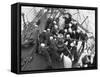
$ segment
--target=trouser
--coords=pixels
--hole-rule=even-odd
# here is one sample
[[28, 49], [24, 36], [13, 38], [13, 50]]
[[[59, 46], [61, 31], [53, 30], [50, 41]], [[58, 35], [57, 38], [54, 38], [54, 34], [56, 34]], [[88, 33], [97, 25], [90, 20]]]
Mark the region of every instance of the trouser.
[[52, 66], [52, 61], [48, 50], [44, 50], [44, 52], [43, 50], [41, 54], [44, 56], [48, 66]]
[[64, 68], [72, 68], [72, 63], [71, 59], [67, 56], [63, 55]]
[[60, 59], [60, 53], [59, 55], [56, 48], [50, 48], [49, 51], [50, 56], [52, 57], [53, 61], [58, 61], [59, 63]]

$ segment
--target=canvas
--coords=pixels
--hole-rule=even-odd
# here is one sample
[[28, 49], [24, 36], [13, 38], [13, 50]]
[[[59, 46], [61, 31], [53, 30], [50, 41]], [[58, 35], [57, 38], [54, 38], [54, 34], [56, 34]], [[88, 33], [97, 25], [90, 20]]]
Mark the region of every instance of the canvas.
[[74, 6], [60, 5], [41, 4], [23, 3], [16, 3], [11, 6], [11, 32], [11, 58], [11, 70], [12, 72], [20, 74], [25, 73], [47, 72], [64, 71], [82, 70], [97, 69], [97, 7]]

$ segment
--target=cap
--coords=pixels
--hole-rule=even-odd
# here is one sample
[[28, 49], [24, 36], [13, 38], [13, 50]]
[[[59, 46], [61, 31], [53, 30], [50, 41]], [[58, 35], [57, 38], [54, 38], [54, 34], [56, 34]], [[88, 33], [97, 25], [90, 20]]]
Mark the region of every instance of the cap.
[[69, 45], [73, 47], [74, 45], [74, 43], [72, 43]]
[[68, 34], [65, 36], [68, 38], [70, 38], [70, 35]]
[[56, 25], [53, 26], [57, 29], [59, 27]]
[[69, 27], [73, 26], [72, 25], [72, 23], [69, 23]]
[[67, 29], [64, 29], [65, 32], [67, 32]]
[[68, 41], [67, 42], [66, 40], [65, 45], [68, 45]]
[[72, 32], [72, 29], [71, 28], [67, 29], [70, 31], [68, 32]]
[[47, 30], [50, 31], [49, 27]]
[[37, 27], [39, 26], [35, 24], [34, 26]]
[[52, 38], [54, 37], [50, 36], [50, 40], [54, 39]]
[[41, 43], [41, 47], [45, 47], [45, 44], [43, 43]]
[[46, 32], [46, 30], [43, 30], [43, 32]]
[[54, 24], [56, 24], [56, 21], [53, 21]]
[[63, 38], [63, 34], [58, 34], [58, 38]]

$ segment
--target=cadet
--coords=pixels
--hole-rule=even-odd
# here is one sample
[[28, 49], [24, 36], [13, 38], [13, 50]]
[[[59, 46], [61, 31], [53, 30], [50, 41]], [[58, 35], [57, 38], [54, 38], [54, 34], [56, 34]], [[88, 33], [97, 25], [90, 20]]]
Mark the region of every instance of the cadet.
[[48, 35], [47, 37], [47, 31], [45, 30], [40, 34], [39, 39], [39, 47], [38, 51], [40, 52], [37, 52], [41, 55], [45, 56], [46, 62], [47, 60], [48, 67], [46, 68], [52, 68], [52, 63], [51, 58], [49, 52], [49, 47], [47, 43], [48, 43], [48, 38], [47, 40]]

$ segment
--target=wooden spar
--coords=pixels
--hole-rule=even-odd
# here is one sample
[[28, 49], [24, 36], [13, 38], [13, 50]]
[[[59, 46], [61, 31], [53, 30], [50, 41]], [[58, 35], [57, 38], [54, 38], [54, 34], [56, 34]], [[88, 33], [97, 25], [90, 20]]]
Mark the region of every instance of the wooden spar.
[[89, 16], [87, 16], [80, 25], [83, 25], [84, 21], [85, 22], [88, 17]]
[[33, 24], [34, 23], [39, 20], [39, 19], [41, 16], [43, 9], [41, 9], [32, 21], [31, 23]]
[[25, 14], [24, 13], [20, 14], [22, 15], [24, 25], [26, 25], [25, 20]]
[[[88, 16], [85, 18], [84, 16], [84, 19], [82, 23], [81, 24], [77, 21], [78, 22], [78, 26], [87, 33], [92, 33], [87, 30], [82, 26], [85, 21], [87, 20]], [[79, 13], [79, 9], [78, 12], [73, 14], [74, 15]], [[73, 18], [73, 20], [74, 20], [74, 19]]]
[[84, 22], [85, 22], [88, 17], [88, 15], [83, 21], [81, 24], [78, 22], [78, 26], [82, 29], [87, 33], [92, 33], [87, 30], [82, 26]]

